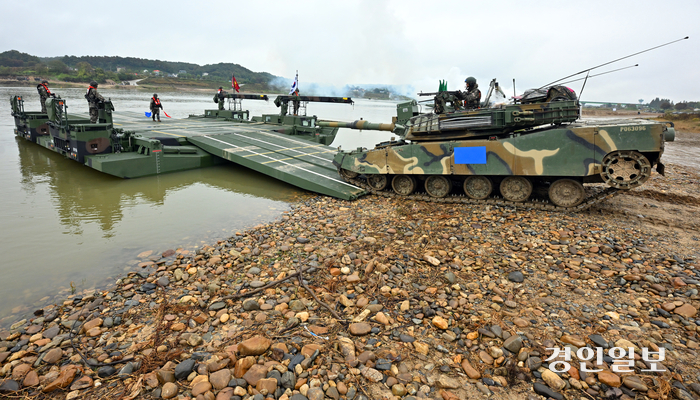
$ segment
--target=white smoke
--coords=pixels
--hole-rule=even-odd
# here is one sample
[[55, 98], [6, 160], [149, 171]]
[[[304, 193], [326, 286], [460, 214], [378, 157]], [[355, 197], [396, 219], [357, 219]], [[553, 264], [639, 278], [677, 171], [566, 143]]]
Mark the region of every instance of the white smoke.
[[[343, 97], [348, 97], [357, 96], [363, 92], [370, 92], [376, 89], [385, 90], [389, 91], [392, 99], [402, 96], [412, 98], [416, 98], [416, 90], [414, 85], [405, 84], [401, 85], [373, 84], [347, 84], [342, 86], [312, 82], [305, 82], [301, 76], [298, 82], [299, 91], [301, 95], [318, 96]], [[288, 90], [294, 79], [281, 77], [275, 77], [267, 83], [273, 89], [283, 93]], [[371, 98], [371, 95], [366, 96]]]

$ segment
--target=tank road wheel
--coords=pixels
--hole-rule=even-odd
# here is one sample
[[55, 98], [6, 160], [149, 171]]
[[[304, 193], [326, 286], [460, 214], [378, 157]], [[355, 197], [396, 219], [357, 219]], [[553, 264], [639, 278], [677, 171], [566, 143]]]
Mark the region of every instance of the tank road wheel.
[[375, 190], [380, 191], [384, 190], [388, 186], [389, 180], [387, 175], [383, 174], [374, 174], [372, 175], [368, 175], [367, 181], [369, 185]]
[[556, 205], [562, 207], [574, 207], [580, 204], [585, 199], [585, 191], [583, 185], [578, 181], [570, 179], [559, 179], [552, 183], [548, 192], [549, 199]]
[[522, 202], [528, 199], [532, 192], [533, 187], [531, 182], [527, 178], [518, 176], [508, 176], [500, 183], [500, 191], [502, 195], [506, 200], [516, 202]]
[[487, 198], [492, 193], [493, 187], [491, 180], [487, 177], [483, 176], [470, 176], [465, 179], [463, 186], [463, 189], [465, 193], [469, 198], [478, 200], [482, 200]]
[[602, 161], [602, 169], [601, 176], [605, 182], [613, 188], [622, 189], [630, 189], [641, 185], [651, 176], [651, 164], [645, 156], [635, 151], [616, 151], [605, 156]]
[[414, 177], [409, 175], [396, 175], [392, 180], [392, 187], [395, 192], [400, 195], [405, 196], [409, 195], [415, 191], [416, 187], [416, 181]]
[[358, 175], [358, 173], [345, 169], [341, 168], [339, 170], [339, 174], [345, 179], [347, 180], [356, 178]]
[[450, 193], [452, 189], [452, 184], [450, 180], [444, 176], [440, 175], [435, 175], [427, 178], [425, 182], [425, 187], [426, 191], [431, 197], [440, 198], [446, 197]]

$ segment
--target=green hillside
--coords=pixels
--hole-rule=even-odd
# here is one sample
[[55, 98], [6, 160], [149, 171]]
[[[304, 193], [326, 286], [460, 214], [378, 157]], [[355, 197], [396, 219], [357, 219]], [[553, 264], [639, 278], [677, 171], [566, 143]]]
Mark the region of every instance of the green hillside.
[[14, 50], [11, 50], [0, 53], [0, 66], [9, 67], [32, 67], [38, 64], [42, 62], [38, 57], [34, 56]]
[[28, 76], [28, 75], [70, 82], [87, 82], [95, 80], [101, 83], [111, 80], [117, 82], [145, 78], [161, 78], [166, 77], [170, 80], [183, 80], [179, 84], [190, 86], [212, 87], [229, 81], [233, 73], [240, 85], [249, 84], [258, 87], [267, 87], [269, 82], [278, 77], [266, 72], [254, 72], [238, 64], [230, 63], [207, 64], [202, 66], [198, 64], [113, 56], [76, 56], [48, 57], [41, 58], [14, 50], [0, 52], [0, 77]]

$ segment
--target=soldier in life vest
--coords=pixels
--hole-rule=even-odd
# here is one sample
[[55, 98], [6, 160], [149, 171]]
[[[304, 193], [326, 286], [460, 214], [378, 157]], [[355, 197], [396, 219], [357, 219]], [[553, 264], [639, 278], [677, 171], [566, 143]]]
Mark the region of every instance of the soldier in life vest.
[[150, 103], [150, 108], [152, 115], [152, 116], [153, 121], [156, 121], [156, 117], [158, 122], [161, 122], [160, 118], [159, 111], [163, 108], [157, 94], [154, 93]]
[[55, 94], [50, 92], [49, 88], [48, 87], [48, 81], [46, 80], [42, 80], [40, 85], [37, 85], [37, 89], [40, 97], [41, 109], [41, 113], [46, 113], [46, 99], [50, 96], [55, 98]]
[[462, 99], [464, 100], [465, 108], [468, 109], [475, 109], [480, 107], [480, 103], [481, 93], [478, 87], [477, 80], [473, 77], [469, 77], [465, 80], [466, 88], [466, 92], [462, 93]]
[[98, 82], [92, 80], [85, 96], [89, 104], [89, 108], [90, 120], [91, 123], [96, 123], [98, 119], [98, 105], [100, 102], [104, 102], [104, 99], [97, 91]]
[[[300, 105], [300, 101], [298, 100], [293, 100], [293, 114], [296, 116], [298, 113]], [[299, 90], [297, 89], [293, 92], [294, 96], [299, 96]]]
[[220, 86], [217, 92], [214, 97], [214, 101], [218, 103], [218, 109], [220, 110], [224, 110], [224, 103], [225, 95], [228, 93], [224, 91], [223, 90], [222, 86], [221, 88]]

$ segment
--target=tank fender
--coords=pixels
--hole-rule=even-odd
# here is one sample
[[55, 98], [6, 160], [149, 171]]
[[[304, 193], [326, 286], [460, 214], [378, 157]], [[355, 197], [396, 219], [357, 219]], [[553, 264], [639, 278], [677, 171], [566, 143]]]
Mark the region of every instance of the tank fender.
[[665, 142], [673, 142], [675, 139], [675, 130], [674, 123], [669, 121], [670, 122], [664, 122], [669, 125], [667, 126], [666, 126], [663, 133], [663, 137]]

